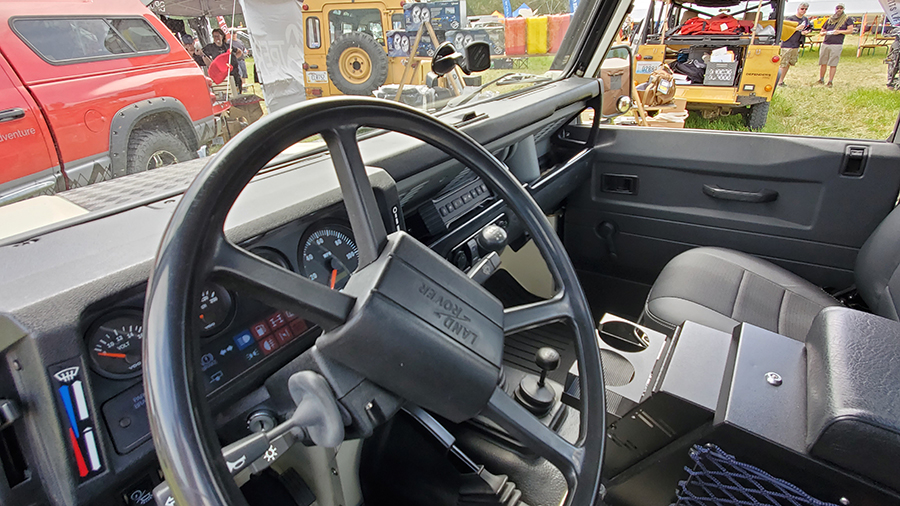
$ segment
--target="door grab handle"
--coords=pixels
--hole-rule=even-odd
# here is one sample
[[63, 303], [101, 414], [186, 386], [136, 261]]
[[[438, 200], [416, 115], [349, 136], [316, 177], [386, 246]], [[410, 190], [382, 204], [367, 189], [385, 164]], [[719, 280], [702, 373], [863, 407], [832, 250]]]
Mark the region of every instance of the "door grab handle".
[[0, 122], [4, 122], [24, 118], [25, 116], [25, 111], [21, 108], [13, 108], [0, 111]]
[[703, 193], [713, 198], [724, 200], [755, 203], [774, 202], [778, 197], [778, 192], [770, 189], [764, 189], [753, 192], [742, 191], [738, 190], [726, 189], [713, 185], [703, 184]]

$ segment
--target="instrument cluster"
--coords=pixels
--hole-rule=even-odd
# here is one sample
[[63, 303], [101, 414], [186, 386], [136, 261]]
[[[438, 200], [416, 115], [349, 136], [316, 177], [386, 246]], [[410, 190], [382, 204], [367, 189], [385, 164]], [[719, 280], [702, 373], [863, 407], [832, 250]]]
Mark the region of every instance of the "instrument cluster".
[[[208, 393], [213, 393], [273, 353], [313, 330], [315, 326], [292, 313], [268, 306], [210, 281], [202, 287], [195, 302], [197, 306], [194, 334], [201, 338], [200, 364]], [[265, 260], [336, 290], [342, 289], [358, 266], [358, 249], [351, 229], [345, 220], [329, 218], [311, 223], [288, 224], [242, 246]], [[85, 337], [90, 366], [98, 374], [111, 380], [126, 380], [140, 377], [142, 368], [143, 314], [139, 307], [120, 307], [104, 313], [89, 326]]]

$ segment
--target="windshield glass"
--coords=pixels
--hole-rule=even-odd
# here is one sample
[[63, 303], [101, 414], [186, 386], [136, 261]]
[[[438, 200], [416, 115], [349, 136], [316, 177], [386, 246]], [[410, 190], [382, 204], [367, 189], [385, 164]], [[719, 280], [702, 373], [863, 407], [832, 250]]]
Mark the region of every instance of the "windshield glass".
[[[61, 2], [58, 13], [30, 12], [28, 2], [15, 2], [20, 7], [7, 25], [0, 24], [4, 45], [0, 86], [7, 101], [0, 122], [0, 140], [6, 148], [0, 158], [0, 206], [53, 194], [213, 155], [245, 128], [274, 111], [302, 101], [346, 95], [368, 96], [405, 103], [437, 115], [461, 107], [538, 86], [561, 77], [576, 45], [564, 39], [579, 39], [569, 28], [578, 2], [538, 1], [516, 7], [510, 3], [449, 0], [418, 3], [398, 0], [357, 0], [353, 2], [253, 3], [242, 12], [240, 3], [179, 2], [177, 6], [127, 0], [94, 2], [89, 16], [84, 8]], [[299, 156], [325, 148], [320, 138], [312, 138], [289, 149], [284, 156]], [[445, 65], [431, 66], [437, 53]], [[224, 12], [210, 11], [213, 4]]]

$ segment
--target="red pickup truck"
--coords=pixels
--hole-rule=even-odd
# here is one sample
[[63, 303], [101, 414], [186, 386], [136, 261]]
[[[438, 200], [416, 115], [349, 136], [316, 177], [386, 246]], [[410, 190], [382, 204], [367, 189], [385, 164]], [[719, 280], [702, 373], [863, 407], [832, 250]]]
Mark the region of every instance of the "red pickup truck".
[[205, 75], [166, 26], [137, 0], [50, 1], [3, 0], [0, 4], [0, 205], [38, 194], [51, 193], [196, 157], [196, 151], [216, 134], [213, 100]]

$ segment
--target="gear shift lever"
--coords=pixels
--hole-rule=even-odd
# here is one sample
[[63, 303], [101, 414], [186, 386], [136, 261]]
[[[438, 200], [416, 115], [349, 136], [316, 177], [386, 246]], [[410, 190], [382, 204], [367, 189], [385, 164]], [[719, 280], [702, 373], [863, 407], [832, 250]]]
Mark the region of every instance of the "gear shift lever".
[[560, 364], [560, 355], [554, 348], [544, 347], [538, 350], [535, 356], [535, 362], [541, 370], [540, 376], [537, 380], [531, 375], [526, 375], [520, 382], [515, 394], [516, 399], [531, 412], [540, 417], [549, 413], [556, 399], [556, 394], [552, 386], [545, 383], [548, 372], [555, 370]]

